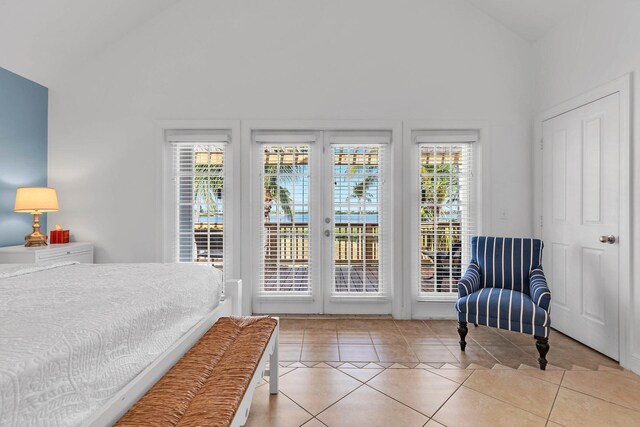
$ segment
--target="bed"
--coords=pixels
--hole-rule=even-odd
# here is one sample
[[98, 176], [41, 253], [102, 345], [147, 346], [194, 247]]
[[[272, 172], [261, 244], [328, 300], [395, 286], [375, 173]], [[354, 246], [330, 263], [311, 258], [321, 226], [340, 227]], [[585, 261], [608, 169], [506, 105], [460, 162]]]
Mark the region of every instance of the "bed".
[[106, 425], [113, 423], [194, 344], [220, 316], [239, 314], [239, 284], [228, 282], [226, 292], [229, 297], [221, 302], [222, 274], [209, 266], [192, 264], [80, 264], [67, 262], [39, 265], [0, 265], [0, 425], [53, 425], [57, 426]]

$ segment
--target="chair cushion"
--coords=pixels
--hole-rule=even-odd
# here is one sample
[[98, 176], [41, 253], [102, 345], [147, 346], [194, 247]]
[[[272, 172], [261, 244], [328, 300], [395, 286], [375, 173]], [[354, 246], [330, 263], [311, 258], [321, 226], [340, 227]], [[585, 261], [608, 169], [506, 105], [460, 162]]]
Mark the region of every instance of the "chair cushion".
[[515, 290], [530, 295], [529, 284], [529, 274], [532, 269], [541, 265], [543, 245], [542, 241], [537, 239], [475, 236], [472, 239], [472, 258], [479, 266], [482, 273], [481, 288], [502, 288]]
[[456, 305], [459, 321], [480, 324], [523, 333], [547, 337], [550, 323], [549, 313], [534, 303], [529, 296], [520, 292], [507, 289], [495, 288], [483, 288], [459, 299]]

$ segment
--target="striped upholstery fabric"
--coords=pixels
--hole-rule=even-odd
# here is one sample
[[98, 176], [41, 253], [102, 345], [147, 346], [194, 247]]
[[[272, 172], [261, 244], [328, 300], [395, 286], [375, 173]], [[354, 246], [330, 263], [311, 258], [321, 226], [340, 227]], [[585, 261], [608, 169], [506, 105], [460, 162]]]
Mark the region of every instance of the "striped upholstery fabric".
[[550, 326], [549, 308], [551, 295], [541, 266], [543, 243], [537, 239], [527, 239], [477, 236], [472, 238], [472, 259], [465, 274], [458, 282], [459, 299], [456, 305], [459, 321], [485, 325], [547, 338]]

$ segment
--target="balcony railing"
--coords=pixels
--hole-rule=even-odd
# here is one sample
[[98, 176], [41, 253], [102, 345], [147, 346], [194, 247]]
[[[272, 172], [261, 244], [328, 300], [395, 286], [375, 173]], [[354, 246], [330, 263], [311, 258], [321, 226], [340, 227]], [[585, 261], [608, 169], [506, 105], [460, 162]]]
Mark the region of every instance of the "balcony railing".
[[[336, 223], [334, 230], [334, 260], [337, 265], [361, 265], [365, 263], [371, 265], [379, 261], [379, 226], [375, 223]], [[293, 263], [300, 264], [308, 261], [310, 252], [308, 224], [304, 223], [297, 223], [293, 224], [268, 222], [264, 224], [266, 246], [265, 253], [269, 255], [271, 260], [276, 261], [272, 256], [277, 256], [277, 260], [281, 264]]]
[[[437, 232], [432, 224], [421, 224], [420, 241], [420, 283], [422, 292], [453, 292], [462, 270], [460, 248], [459, 223], [443, 222], [437, 224]], [[334, 231], [334, 260], [338, 273], [347, 267], [362, 268], [366, 265], [366, 275], [371, 282], [377, 282], [377, 270], [380, 254], [380, 244], [379, 225], [375, 223], [336, 223]], [[289, 266], [299, 275], [309, 260], [310, 248], [308, 223], [297, 223], [293, 224], [268, 222], [264, 224], [265, 242], [265, 256], [268, 262], [282, 266]], [[223, 229], [220, 223], [198, 223], [193, 225], [197, 250], [196, 261], [211, 262], [215, 265], [223, 265]], [[336, 281], [340, 281], [344, 274], [336, 274]], [[338, 289], [341, 283], [336, 283]]]

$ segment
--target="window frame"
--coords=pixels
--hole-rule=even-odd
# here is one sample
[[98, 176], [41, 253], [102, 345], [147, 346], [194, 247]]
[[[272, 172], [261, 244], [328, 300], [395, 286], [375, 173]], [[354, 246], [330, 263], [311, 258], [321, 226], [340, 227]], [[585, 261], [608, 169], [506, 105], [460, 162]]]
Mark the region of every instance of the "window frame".
[[[420, 251], [418, 238], [420, 223], [420, 161], [420, 143], [416, 143], [416, 136], [421, 133], [458, 134], [471, 131], [478, 132], [478, 141], [473, 143], [473, 162], [472, 171], [474, 178], [472, 193], [473, 215], [472, 221], [475, 225], [475, 234], [481, 234], [491, 226], [482, 221], [490, 219], [490, 213], [485, 212], [490, 206], [482, 201], [490, 199], [489, 189], [484, 187], [483, 171], [491, 170], [487, 159], [482, 156], [483, 146], [489, 135], [489, 125], [484, 122], [407, 122], [403, 123], [404, 153], [405, 166], [404, 175], [405, 188], [403, 205], [407, 208], [403, 215], [404, 223], [404, 245], [406, 253], [403, 264], [405, 289], [404, 302], [406, 318], [451, 318], [451, 303], [457, 300], [457, 294], [439, 295], [424, 295], [419, 292], [420, 276]], [[467, 266], [463, 264], [462, 268], [463, 274]]]
[[[462, 158], [461, 164], [467, 165], [471, 168], [457, 175], [458, 185], [466, 200], [460, 200], [459, 204], [463, 212], [460, 224], [461, 250], [461, 268], [463, 273], [470, 260], [471, 251], [470, 244], [470, 237], [475, 234], [476, 229], [474, 221], [475, 215], [475, 174], [473, 168], [474, 142], [462, 141], [447, 141], [443, 139], [442, 142], [422, 142], [419, 135], [415, 138], [415, 142], [418, 146], [419, 158], [419, 181], [425, 176], [422, 171], [422, 157], [426, 148], [435, 154], [438, 149], [446, 147], [451, 154], [451, 147], [460, 147], [463, 157], [468, 154], [469, 158]], [[439, 285], [435, 281], [433, 291], [422, 291], [422, 262], [419, 260], [420, 266], [419, 280], [418, 287], [419, 299], [430, 300], [450, 299], [456, 288], [455, 284], [448, 285], [452, 291], [440, 294], [436, 289]], [[434, 232], [428, 234], [437, 239], [440, 222], [439, 218], [434, 218]], [[433, 265], [435, 278], [437, 281], [439, 265], [436, 259]], [[422, 239], [422, 226], [426, 223], [420, 217], [419, 224], [419, 235]], [[421, 197], [418, 207], [421, 211], [425, 205]], [[421, 248], [419, 247], [418, 259], [421, 257]], [[437, 246], [434, 250], [436, 254], [440, 253]], [[441, 177], [440, 173], [434, 172], [435, 176]], [[419, 185], [422, 192], [422, 181]], [[451, 250], [448, 256], [452, 256]], [[448, 205], [443, 202], [443, 206]]]
[[163, 219], [162, 232], [162, 251], [161, 260], [168, 263], [176, 262], [174, 255], [176, 218], [175, 211], [176, 197], [173, 166], [173, 151], [172, 146], [167, 137], [168, 133], [208, 132], [228, 135], [228, 141], [225, 146], [224, 185], [224, 201], [225, 205], [224, 230], [224, 263], [225, 281], [240, 279], [240, 246], [235, 239], [231, 238], [239, 233], [241, 224], [238, 217], [225, 212], [240, 212], [240, 182], [241, 176], [239, 168], [240, 140], [240, 121], [232, 120], [171, 120], [157, 122], [159, 138], [162, 142], [162, 183], [161, 210]]

